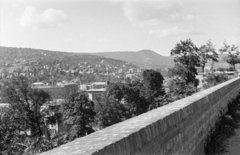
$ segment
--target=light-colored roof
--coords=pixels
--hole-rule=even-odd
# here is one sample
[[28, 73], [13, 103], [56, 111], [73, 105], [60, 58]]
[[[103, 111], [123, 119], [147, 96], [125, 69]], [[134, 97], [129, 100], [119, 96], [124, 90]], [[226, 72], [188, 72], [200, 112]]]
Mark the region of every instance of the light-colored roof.
[[106, 85], [106, 82], [95, 82], [93, 83], [91, 84], [93, 85]]
[[59, 86], [55, 85], [45, 85], [43, 86], [35, 86], [32, 88], [39, 89], [43, 89], [56, 88], [62, 88], [64, 86], [60, 85], [62, 86], [57, 85]]
[[0, 103], [0, 106], [5, 105], [11, 105], [8, 103]]
[[10, 105], [9, 103], [0, 103], [0, 108], [7, 107], [11, 106]]
[[32, 85], [43, 85], [45, 83], [39, 82], [34, 82], [36, 83], [32, 83]]
[[106, 88], [101, 88], [99, 89], [92, 89], [86, 90], [89, 92], [102, 92], [106, 91]]

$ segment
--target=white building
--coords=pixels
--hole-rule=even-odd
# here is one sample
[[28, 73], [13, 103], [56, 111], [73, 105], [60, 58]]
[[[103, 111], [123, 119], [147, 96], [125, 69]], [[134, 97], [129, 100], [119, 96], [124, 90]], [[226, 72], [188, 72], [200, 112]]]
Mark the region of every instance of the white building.
[[93, 101], [98, 99], [99, 98], [100, 98], [104, 91], [105, 93], [106, 89], [107, 88], [101, 88], [99, 89], [90, 89], [86, 91], [88, 91], [89, 99]]
[[89, 99], [93, 101], [97, 99], [98, 98], [100, 98], [103, 93], [104, 92], [105, 92], [107, 87], [107, 83], [105, 82], [95, 82], [90, 85], [90, 89], [87, 90], [89, 95]]

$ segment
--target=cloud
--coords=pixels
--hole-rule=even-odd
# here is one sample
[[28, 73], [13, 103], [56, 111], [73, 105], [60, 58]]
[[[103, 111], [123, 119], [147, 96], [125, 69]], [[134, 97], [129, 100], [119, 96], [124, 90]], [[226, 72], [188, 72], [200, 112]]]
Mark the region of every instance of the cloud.
[[68, 16], [61, 10], [58, 10], [50, 8], [46, 10], [42, 13], [38, 13], [35, 7], [31, 6], [27, 6], [25, 10], [20, 19], [20, 22], [21, 26], [26, 27], [31, 27], [48, 28], [55, 27], [61, 24], [68, 22], [69, 20]]
[[153, 25], [157, 25], [163, 23], [180, 23], [184, 22], [193, 18], [194, 16], [190, 14], [186, 14], [184, 9], [184, 5], [183, 1], [177, 0], [150, 0], [146, 1], [140, 0], [121, 0], [123, 1], [118, 1], [123, 4], [123, 9], [125, 14], [131, 22], [136, 23], [141, 26]]
[[172, 36], [174, 37], [184, 35], [201, 35], [202, 33], [202, 32], [198, 30], [194, 27], [192, 25], [188, 25], [190, 26], [184, 27], [174, 26], [174, 27], [166, 29], [161, 30], [157, 29], [159, 30], [150, 30], [149, 33], [151, 35], [155, 35], [159, 37], [167, 37]]
[[137, 25], [143, 27], [147, 26], [152, 29], [148, 31], [150, 35], [155, 35], [159, 37], [166, 37], [171, 36], [178, 37], [184, 35], [198, 35], [203, 34], [195, 27], [191, 25], [195, 25], [194, 21], [198, 18], [191, 13], [194, 6], [187, 0], [147, 0], [149, 1], [143, 0], [114, 0], [114, 2], [122, 4], [123, 10], [127, 18], [136, 26]]

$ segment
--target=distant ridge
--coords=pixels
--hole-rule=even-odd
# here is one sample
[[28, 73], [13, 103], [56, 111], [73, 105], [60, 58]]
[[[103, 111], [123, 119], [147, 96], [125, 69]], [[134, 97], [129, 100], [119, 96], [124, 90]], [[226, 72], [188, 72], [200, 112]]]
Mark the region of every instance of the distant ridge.
[[126, 65], [126, 64], [133, 67], [137, 67], [137, 66], [125, 61], [117, 59], [108, 58], [87, 53], [83, 53], [63, 52], [46, 50], [38, 49], [26, 48], [6, 47], [0, 46], [0, 68], [2, 67], [6, 67], [6, 63], [9, 64], [17, 64], [21, 61], [22, 62], [36, 62], [40, 60], [44, 60], [46, 62], [51, 62], [57, 60], [59, 60], [67, 64], [76, 65], [80, 63], [88, 63], [94, 66], [95, 65], [101, 64], [105, 66], [117, 66]]
[[[170, 56], [163, 56], [151, 50], [145, 49], [146, 50], [134, 51], [125, 51], [113, 52], [109, 52], [93, 53], [94, 55], [101, 56], [108, 58], [117, 59], [133, 63], [139, 65], [146, 65], [153, 66], [155, 65], [169, 67], [173, 67], [174, 65], [174, 58]], [[225, 61], [225, 56], [226, 58], [227, 54], [219, 54], [219, 62], [215, 62], [214, 64], [214, 68], [227, 68], [231, 66]], [[211, 61], [208, 61], [207, 65], [206, 63], [206, 67], [209, 66], [211, 66]], [[240, 66], [240, 64], [238, 64], [235, 66]]]
[[163, 56], [151, 50], [150, 50], [144, 49], [146, 50], [141, 50], [136, 52], [132, 51], [128, 51], [112, 52], [106, 52], [96, 53], [92, 53], [93, 55], [102, 56], [108, 58], [117, 59], [134, 63], [140, 65], [154, 65], [169, 66], [173, 66], [174, 64], [173, 57], [167, 56]]
[[[104, 60], [104, 65], [108, 65], [112, 66], [117, 65], [121, 65], [125, 64], [129, 62], [136, 65], [146, 65], [152, 67], [156, 66], [169, 67], [174, 67], [174, 58], [169, 56], [163, 56], [151, 50], [146, 50], [148, 49], [137, 51], [127, 51], [111, 52], [89, 53], [82, 53], [55, 51], [39, 49], [26, 48], [6, 47], [0, 46], [0, 60], [0, 67], [3, 66], [7, 62], [13, 62], [17, 59], [24, 59], [28, 61], [36, 61], [40, 59], [43, 59], [51, 61], [54, 59], [57, 60], [62, 60], [67, 63], [74, 64], [81, 62], [88, 62], [95, 65], [99, 63]], [[226, 68], [231, 66], [223, 59], [228, 55], [224, 54], [219, 54], [219, 62], [214, 63], [214, 68], [219, 68], [221, 67]], [[205, 66], [212, 66], [210, 60]], [[239, 68], [240, 64], [237, 64], [236, 67]]]

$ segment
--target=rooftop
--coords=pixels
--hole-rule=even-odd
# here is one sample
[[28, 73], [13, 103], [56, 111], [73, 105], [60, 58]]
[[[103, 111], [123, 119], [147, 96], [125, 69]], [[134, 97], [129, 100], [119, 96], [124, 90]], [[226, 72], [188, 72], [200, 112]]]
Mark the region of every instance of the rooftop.
[[39, 82], [36, 82], [32, 83], [32, 85], [43, 85], [45, 83]]
[[99, 89], [92, 89], [86, 90], [89, 92], [102, 92], [106, 91], [106, 88], [101, 88]]
[[106, 82], [95, 82], [93, 83], [91, 84], [93, 85], [106, 85]]
[[62, 86], [57, 85], [59, 86], [55, 85], [46, 85], [42, 86], [35, 86], [32, 88], [43, 89], [56, 88], [62, 88], [64, 86], [60, 85]]

